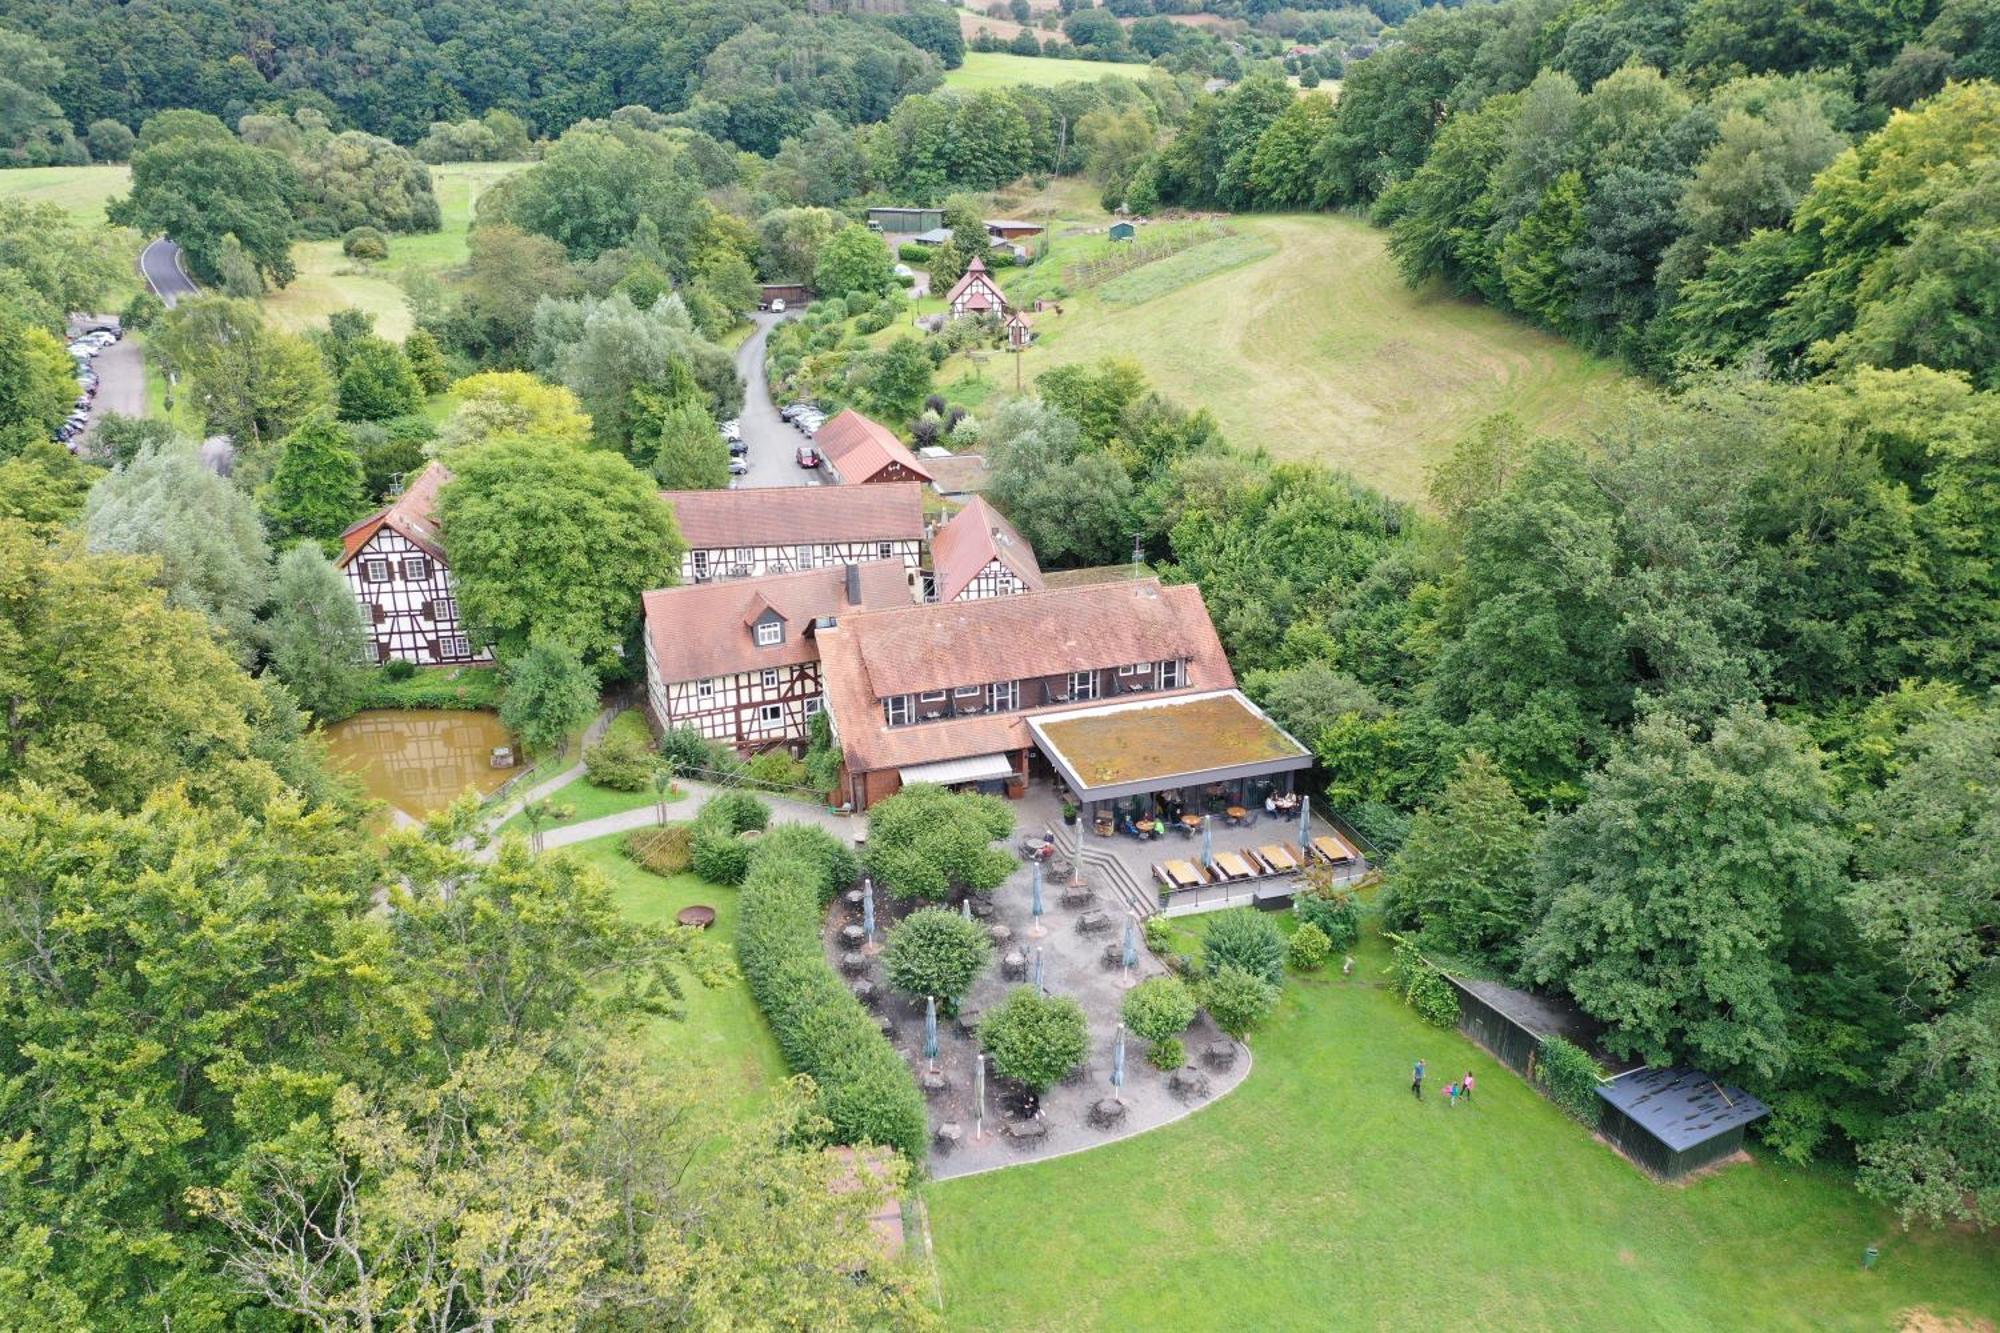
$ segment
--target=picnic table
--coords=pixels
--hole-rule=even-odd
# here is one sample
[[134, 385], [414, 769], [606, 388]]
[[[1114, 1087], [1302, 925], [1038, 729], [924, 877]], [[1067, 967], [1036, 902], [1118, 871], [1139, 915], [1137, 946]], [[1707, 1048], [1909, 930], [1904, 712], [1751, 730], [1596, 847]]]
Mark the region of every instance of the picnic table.
[[1185, 860], [1171, 860], [1154, 865], [1155, 876], [1170, 889], [1200, 887], [1205, 881], [1199, 870], [1191, 863]]
[[1283, 873], [1299, 869], [1299, 862], [1290, 848], [1280, 843], [1262, 845], [1256, 849], [1258, 856], [1276, 873]]
[[1250, 878], [1253, 873], [1248, 863], [1238, 854], [1231, 852], [1222, 852], [1214, 855], [1213, 861], [1214, 868], [1221, 877], [1232, 880]]
[[1312, 843], [1313, 850], [1332, 864], [1340, 864], [1356, 859], [1356, 853], [1344, 841], [1333, 835], [1323, 835], [1313, 838]]

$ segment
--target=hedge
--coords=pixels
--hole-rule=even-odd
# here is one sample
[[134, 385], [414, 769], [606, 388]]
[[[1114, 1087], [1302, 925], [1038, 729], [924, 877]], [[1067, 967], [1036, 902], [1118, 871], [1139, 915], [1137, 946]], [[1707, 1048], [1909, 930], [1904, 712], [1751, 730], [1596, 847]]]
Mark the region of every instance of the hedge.
[[1599, 1124], [1602, 1102], [1596, 1093], [1604, 1073], [1586, 1050], [1564, 1038], [1553, 1034], [1540, 1037], [1534, 1077], [1551, 1100], [1573, 1117], [1594, 1128]]
[[791, 1068], [816, 1080], [819, 1105], [839, 1143], [891, 1146], [921, 1168], [929, 1132], [926, 1105], [906, 1065], [881, 1032], [874, 1019], [825, 961], [819, 932], [832, 857], [805, 844], [821, 840], [838, 845], [832, 836], [814, 828], [797, 835], [783, 829], [759, 841], [743, 884], [737, 944], [739, 965]]
[[741, 835], [748, 831], [761, 831], [767, 827], [770, 813], [768, 805], [745, 791], [727, 791], [710, 799], [694, 819], [690, 847], [690, 866], [696, 874], [712, 883], [727, 886], [741, 886], [748, 872], [753, 848]]

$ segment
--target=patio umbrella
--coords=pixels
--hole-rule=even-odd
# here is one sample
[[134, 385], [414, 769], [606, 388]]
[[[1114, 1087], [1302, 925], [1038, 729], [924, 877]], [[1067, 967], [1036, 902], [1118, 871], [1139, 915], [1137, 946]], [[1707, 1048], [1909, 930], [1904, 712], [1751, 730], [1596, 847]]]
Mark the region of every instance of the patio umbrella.
[[864, 932], [868, 943], [873, 944], [876, 927], [874, 897], [872, 887], [872, 878], [864, 877], [862, 904]]
[[1300, 802], [1300, 816], [1298, 834], [1299, 845], [1302, 853], [1308, 852], [1310, 845], [1309, 829], [1310, 813], [1310, 794], [1302, 794]]
[[1213, 869], [1211, 816], [1204, 814], [1202, 821], [1202, 861], [1205, 869]]
[[975, 1139], [983, 1137], [983, 1120], [985, 1096], [985, 1073], [986, 1055], [982, 1052], [976, 1057], [975, 1074]]
[[927, 996], [925, 1027], [924, 1053], [931, 1066], [932, 1071], [935, 1072], [939, 1055], [937, 1004], [934, 996]]
[[972, 907], [969, 895], [962, 902], [962, 910], [964, 918], [969, 921], [972, 919]]
[[1138, 959], [1137, 944], [1137, 934], [1134, 917], [1129, 914], [1125, 924], [1123, 944], [1123, 965], [1128, 971], [1135, 967]]
[[1114, 1046], [1111, 1082], [1114, 1089], [1122, 1089], [1125, 1082], [1125, 1025], [1121, 1022], [1118, 1026]]
[[1031, 918], [1031, 932], [1038, 935], [1042, 932], [1041, 921], [1044, 914], [1043, 885], [1043, 866], [1039, 860], [1034, 863], [1033, 870]]
[[1037, 945], [1034, 956], [1033, 969], [1033, 984], [1039, 993], [1046, 994], [1044, 983], [1043, 949]]

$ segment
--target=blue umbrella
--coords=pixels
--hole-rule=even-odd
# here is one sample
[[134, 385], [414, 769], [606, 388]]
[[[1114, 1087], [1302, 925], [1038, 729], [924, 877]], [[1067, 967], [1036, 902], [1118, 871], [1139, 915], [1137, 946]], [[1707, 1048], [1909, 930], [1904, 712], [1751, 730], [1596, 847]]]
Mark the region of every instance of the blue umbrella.
[[1111, 1082], [1114, 1089], [1122, 1089], [1125, 1082], [1125, 1025], [1121, 1022], [1118, 1026], [1115, 1041]]
[[876, 927], [874, 899], [871, 878], [864, 878], [862, 905], [864, 930], [868, 943], [873, 944]]
[[1202, 821], [1202, 857], [1204, 868], [1213, 869], [1211, 816], [1204, 814]]
[[1033, 983], [1039, 993], [1046, 994], [1043, 977], [1043, 952], [1040, 946], [1037, 946], [1034, 956], [1033, 975]]
[[937, 1006], [935, 996], [927, 996], [924, 1051], [925, 1056], [935, 1071], [939, 1053]]
[[1298, 834], [1299, 843], [1302, 853], [1307, 852], [1310, 846], [1309, 828], [1310, 814], [1310, 798], [1307, 794], [1301, 796], [1300, 807], [1300, 818]]
[[1137, 946], [1137, 934], [1133, 918], [1129, 914], [1125, 926], [1123, 948], [1123, 966], [1129, 970], [1135, 967], [1138, 959]]

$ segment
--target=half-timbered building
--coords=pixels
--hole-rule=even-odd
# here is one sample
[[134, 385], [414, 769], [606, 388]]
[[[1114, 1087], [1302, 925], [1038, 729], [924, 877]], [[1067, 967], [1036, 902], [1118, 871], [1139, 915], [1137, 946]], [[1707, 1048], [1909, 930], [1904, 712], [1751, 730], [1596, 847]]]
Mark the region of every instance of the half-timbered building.
[[1030, 720], [1132, 698], [1167, 697], [1234, 690], [1234, 677], [1198, 588], [1146, 579], [940, 603], [847, 616], [815, 635], [829, 716], [844, 758], [846, 798], [862, 809], [890, 795], [906, 782], [983, 783], [1016, 790], [1038, 762]]
[[950, 317], [979, 316], [1003, 317], [1010, 308], [1005, 296], [982, 260], [975, 256], [946, 296]]
[[887, 427], [849, 408], [823, 423], [813, 438], [824, 465], [837, 483], [851, 485], [917, 481], [929, 483], [932, 476], [905, 444]]
[[1045, 585], [1033, 549], [1011, 524], [981, 497], [974, 496], [965, 507], [937, 530], [932, 540], [932, 587], [935, 600], [945, 602], [1007, 596], [1039, 590]]
[[649, 707], [662, 730], [691, 726], [710, 739], [731, 743], [745, 754], [780, 747], [801, 748], [806, 741], [811, 717], [822, 708], [823, 693], [817, 635], [851, 613], [911, 605], [907, 571], [900, 560], [884, 560], [756, 578], [686, 585], [644, 593], [645, 651]]
[[746, 578], [886, 560], [899, 561], [905, 568], [912, 601], [921, 595], [921, 565], [926, 526], [921, 482], [913, 481], [856, 488], [814, 486], [661, 492], [661, 498], [672, 510], [687, 548], [680, 563], [682, 584]]
[[404, 660], [421, 665], [492, 662], [492, 653], [463, 625], [453, 588], [436, 511], [438, 491], [452, 476], [440, 463], [431, 462], [395, 501], [348, 528], [342, 535], [343, 550], [337, 562], [359, 604], [375, 661]]

